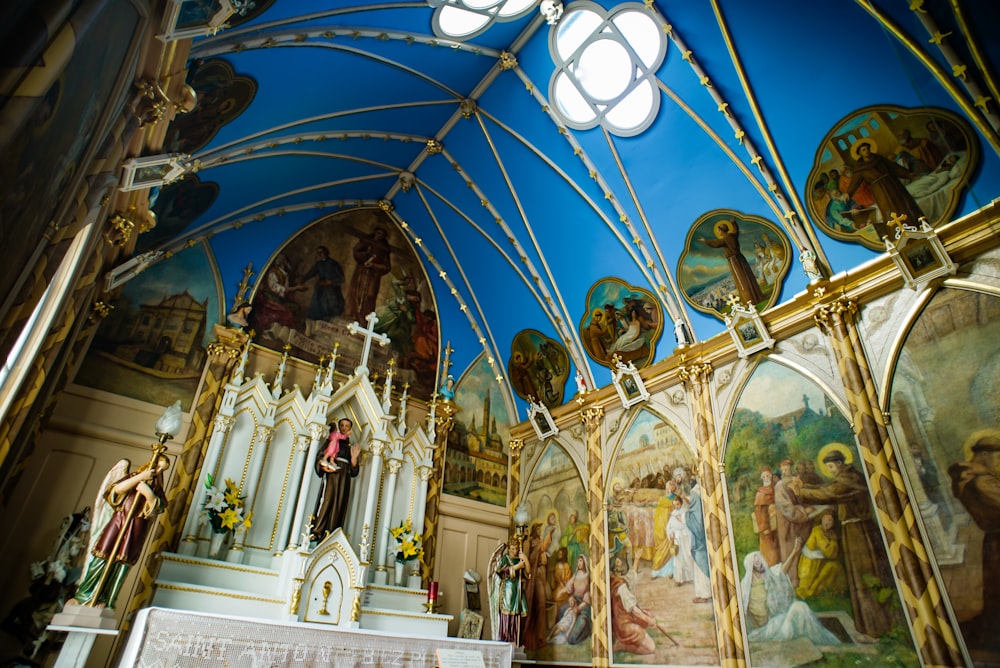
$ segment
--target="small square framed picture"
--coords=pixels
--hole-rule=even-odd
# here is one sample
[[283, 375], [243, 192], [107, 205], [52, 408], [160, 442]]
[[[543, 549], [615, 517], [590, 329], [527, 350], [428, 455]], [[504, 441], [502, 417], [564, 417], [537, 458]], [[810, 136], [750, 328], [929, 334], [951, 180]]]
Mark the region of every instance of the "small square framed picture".
[[906, 225], [904, 221], [898, 224], [894, 238], [885, 237], [886, 250], [899, 270], [907, 287], [914, 289], [938, 277], [954, 274], [958, 266], [952, 261], [939, 237], [925, 219], [921, 218], [919, 227]]
[[170, 0], [164, 21], [164, 32], [158, 38], [166, 42], [199, 36], [214, 34], [225, 26], [225, 22], [236, 12], [231, 0]]
[[630, 407], [638, 403], [648, 400], [650, 396], [638, 371], [632, 362], [625, 364], [616, 355], [613, 360], [612, 380], [624, 408]]
[[181, 177], [186, 172], [185, 160], [186, 156], [179, 154], [165, 154], [159, 155], [128, 159], [122, 165], [124, 171], [119, 188], [122, 191], [129, 191], [146, 189], [171, 183]]
[[559, 430], [547, 408], [544, 404], [533, 400], [529, 404], [529, 419], [539, 439], [545, 439], [557, 435]]
[[765, 349], [773, 348], [775, 342], [768, 332], [765, 324], [756, 309], [751, 306], [744, 306], [734, 305], [726, 321], [728, 330], [737, 348], [739, 357], [743, 358]]

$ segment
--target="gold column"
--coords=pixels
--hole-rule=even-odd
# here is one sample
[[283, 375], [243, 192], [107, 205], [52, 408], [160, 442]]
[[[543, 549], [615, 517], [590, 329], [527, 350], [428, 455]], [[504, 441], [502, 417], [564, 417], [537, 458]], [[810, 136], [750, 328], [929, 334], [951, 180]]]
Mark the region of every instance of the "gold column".
[[889, 548], [889, 557], [901, 587], [900, 592], [912, 624], [917, 647], [926, 666], [964, 666], [957, 641], [942, 602], [941, 592], [928, 560], [927, 551], [917, 528], [914, 510], [909, 501], [881, 410], [878, 395], [860, 339], [856, 321], [857, 302], [843, 296], [817, 307], [814, 316], [816, 323], [827, 335], [832, 345], [842, 383], [845, 389], [854, 431], [857, 436], [880, 522], [884, 529]]
[[699, 479], [702, 492], [705, 525], [720, 664], [732, 668], [746, 666], [746, 661], [736, 583], [737, 579], [734, 571], [722, 476], [723, 467], [720, 460], [709, 381], [713, 369], [708, 362], [682, 363], [678, 374], [694, 398], [692, 407], [699, 458]]
[[520, 500], [520, 479], [521, 455], [524, 445], [524, 439], [511, 439], [509, 443], [510, 455], [508, 495], [509, 508], [516, 508]]
[[604, 413], [602, 408], [595, 406], [581, 410], [581, 420], [585, 426], [586, 440], [590, 535], [589, 544], [591, 579], [590, 589], [592, 622], [592, 665], [596, 668], [603, 668], [610, 665], [610, 660], [608, 589], [607, 532], [607, 521], [604, 499], [605, 492], [603, 446], [600, 428]]
[[187, 513], [194, 496], [193, 489], [198, 483], [214, 420], [224, 394], [224, 387], [231, 377], [242, 348], [247, 343], [247, 335], [241, 331], [215, 325], [216, 340], [207, 346], [208, 360], [202, 392], [196, 398], [189, 428], [175, 466], [167, 496], [167, 508], [154, 528], [146, 559], [141, 565], [135, 592], [129, 603], [124, 619], [129, 619], [132, 613], [147, 604], [152, 592], [152, 584], [159, 569], [159, 553], [175, 549], [181, 536]]
[[421, 564], [421, 576], [425, 584], [432, 580], [436, 551], [436, 540], [439, 523], [439, 511], [445, 471], [445, 460], [448, 438], [454, 423], [453, 417], [458, 411], [458, 407], [449, 401], [436, 404], [435, 426], [436, 444], [432, 459], [433, 473], [429, 479], [425, 501], [424, 530], [422, 541], [424, 557]]

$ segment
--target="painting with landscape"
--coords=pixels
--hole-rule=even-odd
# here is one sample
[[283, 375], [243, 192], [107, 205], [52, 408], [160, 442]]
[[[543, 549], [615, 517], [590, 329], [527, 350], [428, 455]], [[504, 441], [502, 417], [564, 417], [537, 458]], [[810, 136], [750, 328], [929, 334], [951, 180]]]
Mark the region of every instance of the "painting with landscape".
[[125, 284], [110, 313], [100, 325], [75, 381], [79, 384], [164, 406], [180, 400], [185, 411], [190, 408], [205, 363], [206, 347], [213, 337], [213, 326], [221, 321], [219, 279], [205, 245], [196, 245], [154, 265]]
[[448, 436], [443, 489], [445, 493], [502, 506], [507, 505], [508, 461], [505, 444], [509, 441], [510, 417], [500, 389], [484, 352], [461, 377], [456, 387], [454, 403], [459, 407], [453, 418], [453, 426]]
[[712, 211], [700, 217], [690, 228], [684, 250], [679, 261], [677, 273], [679, 286], [684, 299], [696, 309], [721, 319], [730, 312], [734, 303], [753, 306], [761, 311], [777, 302], [783, 280], [791, 265], [792, 251], [790, 243], [776, 225], [762, 218], [729, 210], [721, 209]]
[[754, 666], [800, 665], [833, 666], [879, 665], [904, 667], [918, 664], [874, 510], [864, 470], [850, 423], [818, 383], [772, 360], [759, 363], [741, 393], [732, 418], [724, 455], [730, 518], [740, 578], [739, 597]]

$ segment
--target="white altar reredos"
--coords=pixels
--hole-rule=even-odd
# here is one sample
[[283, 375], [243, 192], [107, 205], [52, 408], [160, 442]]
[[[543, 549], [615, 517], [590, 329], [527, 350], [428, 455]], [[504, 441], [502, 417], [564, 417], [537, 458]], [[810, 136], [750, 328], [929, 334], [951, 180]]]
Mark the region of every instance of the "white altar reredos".
[[[334, 365], [319, 368], [308, 396], [297, 386], [286, 392], [282, 386], [287, 359], [283, 356], [271, 384], [259, 373], [252, 378], [243, 377], [252, 348], [247, 344], [231, 382], [225, 387], [178, 552], [163, 554], [152, 606], [282, 621], [294, 621], [431, 636], [445, 636], [451, 616], [426, 613], [426, 591], [392, 582], [395, 543], [387, 529], [409, 518], [414, 527], [423, 528], [426, 497], [434, 450], [433, 411], [424, 425], [407, 426], [405, 392], [393, 411], [390, 377], [379, 393], [370, 382], [365, 357], [351, 376], [334, 388]], [[313, 470], [314, 458], [326, 442], [329, 423], [346, 416], [354, 422], [353, 441], [362, 447], [361, 473], [352, 482], [346, 525], [315, 546], [308, 543], [309, 524], [320, 482]], [[203, 516], [205, 475], [209, 473], [217, 480], [233, 478], [254, 515], [251, 529], [234, 534], [228, 547], [218, 559], [207, 559], [210, 528]]]

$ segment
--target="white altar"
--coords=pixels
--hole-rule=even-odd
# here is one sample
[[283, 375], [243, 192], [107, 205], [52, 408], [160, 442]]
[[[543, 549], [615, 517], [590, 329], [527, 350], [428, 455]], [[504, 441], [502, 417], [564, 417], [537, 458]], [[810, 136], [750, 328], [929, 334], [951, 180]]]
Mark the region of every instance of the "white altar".
[[216, 666], [265, 666], [277, 668], [305, 668], [309, 666], [400, 666], [404, 668], [431, 668], [437, 665], [436, 654], [437, 649], [465, 650], [481, 655], [485, 668], [506, 668], [512, 665], [512, 647], [509, 643], [412, 636], [397, 631], [392, 635], [309, 624], [292, 624], [285, 622], [265, 622], [237, 617], [213, 615], [155, 608], [147, 608], [139, 611], [118, 666], [197, 666], [202, 668]]
[[[245, 346], [232, 381], [226, 386], [207, 449], [199, 483], [195, 489], [178, 553], [163, 553], [152, 606], [272, 620], [293, 621], [445, 637], [451, 616], [426, 613], [426, 591], [391, 582], [396, 543], [387, 530], [408, 518], [421, 531], [434, 450], [433, 411], [425, 425], [406, 425], [406, 393], [393, 406], [391, 364], [380, 393], [371, 383], [366, 365], [371, 342], [381, 339], [370, 328], [355, 327], [366, 338], [361, 363], [340, 387], [334, 387], [335, 356], [328, 366], [318, 368], [308, 396], [297, 386], [288, 391], [282, 386], [288, 356], [283, 356], [270, 384], [261, 374], [244, 378], [252, 346]], [[309, 543], [310, 518], [320, 484], [312, 465], [329, 432], [327, 425], [344, 416], [354, 421], [352, 441], [362, 446], [361, 472], [352, 482], [346, 525], [315, 546]], [[203, 513], [207, 473], [218, 482], [233, 478], [254, 517], [250, 529], [232, 535], [231, 543], [216, 560], [207, 558], [210, 530]]]

